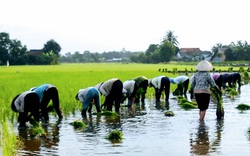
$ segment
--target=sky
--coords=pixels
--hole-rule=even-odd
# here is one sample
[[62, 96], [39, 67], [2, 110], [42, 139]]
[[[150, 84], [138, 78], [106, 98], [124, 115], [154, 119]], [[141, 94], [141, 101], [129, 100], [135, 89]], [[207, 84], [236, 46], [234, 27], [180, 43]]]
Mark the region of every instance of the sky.
[[61, 54], [69, 52], [73, 53], [77, 51], [81, 53], [87, 50], [91, 52], [121, 51], [124, 47], [126, 51], [146, 51], [150, 44], [159, 44], [168, 31], [173, 31], [179, 43], [178, 48], [199, 48], [202, 50], [209, 50], [218, 43], [228, 46], [231, 42], [244, 41], [250, 42], [250, 24], [249, 20], [250, 12], [248, 0], [0, 0], [1, 7], [0, 12], [0, 32], [5, 32], [9, 33], [11, 39], [16, 39], [21, 41], [22, 45], [26, 45], [28, 49], [42, 49], [46, 42], [53, 39], [62, 47]]

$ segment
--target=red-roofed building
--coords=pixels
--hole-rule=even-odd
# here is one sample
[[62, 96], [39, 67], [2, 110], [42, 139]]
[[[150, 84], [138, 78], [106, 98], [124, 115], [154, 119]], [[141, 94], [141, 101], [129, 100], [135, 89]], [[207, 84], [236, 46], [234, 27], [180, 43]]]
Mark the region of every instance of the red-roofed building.
[[210, 51], [202, 51], [198, 48], [181, 48], [179, 52], [177, 52], [177, 59], [183, 61], [197, 61], [205, 59], [206, 60], [210, 61], [211, 57], [212, 59], [213, 53]]

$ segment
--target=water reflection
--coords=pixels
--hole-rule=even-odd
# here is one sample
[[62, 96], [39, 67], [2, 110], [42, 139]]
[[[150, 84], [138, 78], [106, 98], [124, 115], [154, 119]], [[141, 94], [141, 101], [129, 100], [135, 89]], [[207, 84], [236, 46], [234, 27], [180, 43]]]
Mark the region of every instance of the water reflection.
[[32, 138], [31, 135], [31, 131], [29, 130], [22, 130], [24, 131], [19, 131], [19, 138], [22, 142], [21, 148], [22, 147], [20, 150], [20, 153], [22, 153], [22, 150], [25, 154], [25, 151], [29, 151], [29, 153], [33, 153], [39, 151], [40, 151], [41, 139], [37, 138]]
[[208, 134], [208, 127], [206, 126], [204, 121], [201, 121], [198, 126], [198, 130], [195, 137], [197, 138], [193, 139], [192, 137], [192, 135], [190, 141], [191, 149], [191, 153], [198, 155], [207, 155], [209, 152], [209, 148], [210, 144]]
[[221, 151], [217, 151], [217, 148], [220, 147], [221, 139], [221, 133], [223, 129], [223, 120], [218, 120], [216, 124], [215, 137], [209, 135], [209, 128], [205, 123], [204, 121], [200, 121], [199, 126], [198, 124], [197, 130], [198, 130], [195, 136], [194, 136], [195, 138], [194, 139], [191, 133], [191, 136], [190, 143], [191, 149], [191, 153], [197, 155], [206, 155], [210, 153], [219, 152]]
[[83, 119], [83, 121], [87, 126], [88, 124], [88, 127], [85, 131], [96, 133], [98, 133], [96, 132], [100, 129], [101, 115], [96, 115], [96, 117], [95, 119], [93, 115], [91, 115], [90, 114], [89, 119]]
[[218, 150], [219, 146], [220, 148], [221, 140], [221, 134], [223, 130], [224, 126], [224, 120], [217, 120], [216, 127], [215, 135], [216, 133], [215, 139], [211, 144], [211, 148], [212, 152], [218, 152], [216, 151], [221, 152], [219, 151]]
[[43, 127], [47, 136], [46, 140], [43, 142], [45, 147], [48, 148], [50, 148], [54, 146], [58, 146], [58, 144], [60, 140], [59, 135], [60, 137], [60, 129], [61, 123], [61, 119], [58, 119], [55, 124], [50, 125], [48, 124], [43, 125]]
[[[55, 123], [57, 124], [43, 124], [42, 126], [44, 130], [47, 135], [46, 138], [37, 136], [35, 137], [33, 137], [33, 130], [32, 128], [21, 131], [19, 131], [19, 137], [22, 142], [21, 149], [20, 147], [19, 153], [32, 155], [36, 153], [39, 153], [42, 149], [42, 147], [45, 147], [52, 150], [54, 149], [52, 148], [58, 146], [60, 133], [59, 135], [59, 129], [61, 124], [61, 120], [59, 120]], [[56, 151], [53, 151], [53, 153], [56, 153]]]

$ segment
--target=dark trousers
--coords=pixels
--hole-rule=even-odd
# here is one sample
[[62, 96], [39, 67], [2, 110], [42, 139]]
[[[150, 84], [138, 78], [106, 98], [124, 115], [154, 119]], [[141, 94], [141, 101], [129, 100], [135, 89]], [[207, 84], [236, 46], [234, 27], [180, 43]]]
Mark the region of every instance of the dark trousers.
[[189, 83], [189, 79], [188, 79], [182, 83], [178, 84], [177, 87], [180, 92], [181, 95], [184, 95], [182, 94], [186, 95], [188, 88]]
[[[26, 95], [24, 99], [24, 112], [20, 112], [19, 115], [18, 119], [21, 127], [26, 126], [26, 122], [28, 121], [28, 114], [29, 116], [33, 116], [35, 121], [39, 122], [39, 104], [40, 104], [38, 95], [35, 93], [30, 93]], [[29, 114], [30, 111], [30, 115]]]
[[163, 90], [165, 91], [165, 101], [168, 101], [169, 99], [170, 84], [170, 81], [168, 77], [163, 77], [161, 80], [161, 85], [160, 89], [155, 88], [155, 94], [156, 102], [159, 102], [160, 100], [161, 95]]
[[215, 79], [215, 81], [216, 84], [221, 91], [223, 83], [223, 78], [221, 74], [216, 81]]
[[120, 103], [122, 96], [123, 84], [121, 80], [117, 80], [113, 83], [112, 88], [109, 94], [109, 95], [106, 96], [105, 100], [103, 105], [106, 106], [108, 111], [112, 111], [113, 103], [114, 101], [115, 103], [115, 110], [118, 114], [119, 112], [120, 107]]
[[61, 118], [62, 118], [61, 110], [60, 109], [59, 99], [58, 90], [54, 87], [50, 87], [52, 88], [49, 88], [45, 91], [44, 92], [43, 98], [41, 102], [41, 106], [42, 116], [44, 119], [44, 120], [48, 120], [49, 119], [48, 110], [47, 112], [47, 107], [51, 99], [53, 103], [53, 106], [56, 112], [60, 119]]
[[235, 87], [236, 85], [237, 84], [238, 84], [238, 88], [242, 87], [241, 86], [241, 75], [238, 73], [233, 73], [235, 74], [231, 74], [230, 82], [229, 82], [231, 86], [229, 87]]

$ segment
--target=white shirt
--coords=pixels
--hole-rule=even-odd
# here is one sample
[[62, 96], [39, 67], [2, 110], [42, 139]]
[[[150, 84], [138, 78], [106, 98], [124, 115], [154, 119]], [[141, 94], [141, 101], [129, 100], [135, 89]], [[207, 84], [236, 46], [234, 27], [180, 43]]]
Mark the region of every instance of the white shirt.
[[179, 76], [173, 79], [174, 83], [174, 84], [178, 84], [182, 83], [188, 79], [190, 78], [186, 76]]
[[131, 94], [134, 90], [135, 81], [133, 80], [128, 80], [123, 83], [123, 87], [127, 92]]
[[101, 84], [96, 85], [95, 88], [98, 88], [100, 92], [101, 93], [105, 96], [109, 95], [110, 92], [112, 88], [114, 82], [118, 80], [118, 78], [114, 78], [109, 80], [108, 80]]
[[16, 98], [16, 100], [14, 102], [14, 104], [18, 112], [24, 112], [24, 98], [25, 98], [27, 94], [34, 93], [36, 92], [32, 91], [26, 91], [22, 93]]
[[150, 80], [150, 81], [152, 84], [154, 88], [156, 88], [160, 89], [161, 85], [161, 80], [163, 77], [167, 77], [165, 76], [159, 76], [157, 77]]

